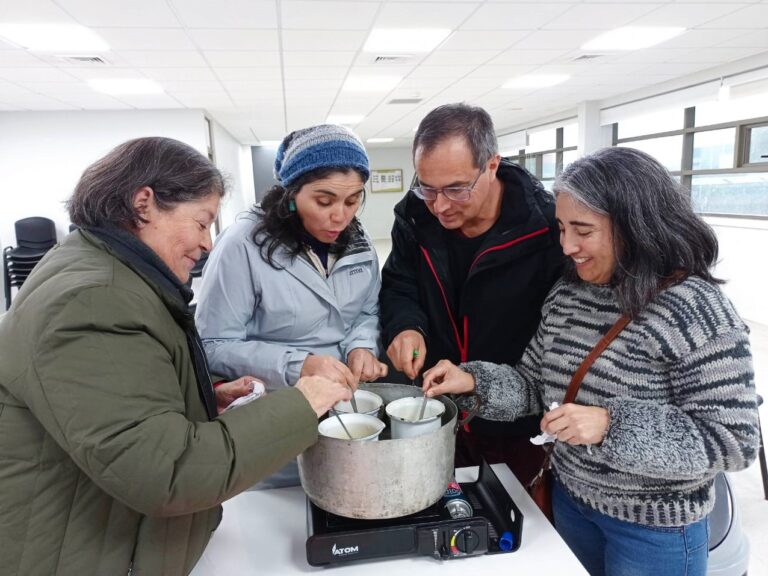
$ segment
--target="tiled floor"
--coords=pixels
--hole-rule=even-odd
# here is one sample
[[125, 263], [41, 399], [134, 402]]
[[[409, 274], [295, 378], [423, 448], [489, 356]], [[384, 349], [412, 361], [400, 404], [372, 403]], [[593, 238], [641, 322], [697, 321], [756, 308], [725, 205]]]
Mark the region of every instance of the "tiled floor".
[[[768, 500], [764, 500], [764, 495], [759, 465], [756, 461], [749, 469], [729, 476], [741, 517], [742, 527], [747, 534], [751, 543], [750, 576], [768, 576]], [[750, 337], [755, 366], [757, 390], [766, 400], [760, 411], [762, 420], [766, 425], [766, 432], [768, 432], [768, 326], [750, 323], [751, 332]], [[392, 243], [388, 240], [375, 240], [374, 243], [382, 265], [390, 251]]]

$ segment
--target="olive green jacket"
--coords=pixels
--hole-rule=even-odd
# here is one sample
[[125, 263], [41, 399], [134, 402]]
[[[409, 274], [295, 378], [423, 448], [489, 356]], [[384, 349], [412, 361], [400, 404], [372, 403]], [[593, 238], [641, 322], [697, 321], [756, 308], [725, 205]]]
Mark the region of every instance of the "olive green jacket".
[[287, 388], [209, 421], [199, 391], [184, 330], [176, 323], [168, 308], [179, 304], [118, 258], [108, 245], [86, 232], [75, 232], [47, 255], [25, 283], [0, 326], [0, 575], [107, 575], [170, 576], [190, 573], [222, 516], [219, 504], [281, 467], [316, 440], [317, 418], [299, 390]]

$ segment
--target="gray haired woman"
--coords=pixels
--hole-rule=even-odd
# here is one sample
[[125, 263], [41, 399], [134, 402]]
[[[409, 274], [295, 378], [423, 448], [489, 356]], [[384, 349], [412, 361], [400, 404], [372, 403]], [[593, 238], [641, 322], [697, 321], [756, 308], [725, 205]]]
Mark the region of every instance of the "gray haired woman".
[[[165, 138], [141, 138], [123, 144], [86, 169], [69, 202], [70, 217], [80, 228], [47, 254], [29, 277], [0, 326], [0, 544], [3, 574], [138, 574], [176, 576], [190, 573], [221, 518], [220, 503], [251, 486], [312, 444], [317, 439], [317, 417], [341, 399], [351, 397], [347, 387], [318, 376], [302, 379], [294, 386], [218, 416], [224, 393], [214, 392], [188, 303], [192, 295], [185, 285], [194, 263], [211, 247], [210, 229], [225, 190], [221, 174], [203, 155], [183, 143]], [[244, 391], [252, 377], [243, 377], [222, 388], [228, 400]]]
[[755, 458], [758, 445], [757, 411], [748, 330], [710, 272], [718, 254], [715, 233], [692, 211], [687, 194], [660, 164], [647, 154], [628, 148], [608, 148], [574, 162], [554, 184], [562, 249], [570, 261], [565, 276], [552, 290], [543, 306], [541, 326], [516, 367], [474, 361], [457, 367], [444, 360], [423, 376], [428, 395], [476, 391], [484, 400], [484, 416], [506, 421], [562, 401], [573, 373], [605, 333], [623, 313], [632, 320], [593, 363], [584, 378], [575, 402], [551, 409], [541, 420], [541, 430], [555, 437], [552, 461], [554, 475], [553, 508], [556, 528], [592, 575], [705, 575], [707, 562], [708, 516], [714, 504], [713, 479], [717, 472], [745, 469]]

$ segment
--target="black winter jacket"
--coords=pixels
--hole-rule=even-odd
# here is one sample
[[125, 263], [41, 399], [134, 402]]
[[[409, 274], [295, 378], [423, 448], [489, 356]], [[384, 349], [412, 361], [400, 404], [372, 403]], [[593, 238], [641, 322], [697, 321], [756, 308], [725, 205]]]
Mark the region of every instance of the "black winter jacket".
[[[392, 250], [383, 268], [380, 298], [380, 317], [385, 347], [403, 330], [416, 329], [424, 333], [427, 349], [425, 369], [445, 358], [455, 363], [478, 360], [515, 365], [538, 327], [543, 300], [561, 273], [563, 260], [554, 213], [554, 199], [529, 172], [504, 159], [497, 173], [505, 188], [499, 220], [489, 233], [478, 251], [462, 289], [458, 290], [454, 283], [449, 237], [453, 232], [444, 229], [422, 201], [410, 192], [395, 206], [395, 223], [392, 230]], [[512, 426], [474, 420], [473, 431], [491, 434], [519, 434], [536, 433], [539, 419]]]

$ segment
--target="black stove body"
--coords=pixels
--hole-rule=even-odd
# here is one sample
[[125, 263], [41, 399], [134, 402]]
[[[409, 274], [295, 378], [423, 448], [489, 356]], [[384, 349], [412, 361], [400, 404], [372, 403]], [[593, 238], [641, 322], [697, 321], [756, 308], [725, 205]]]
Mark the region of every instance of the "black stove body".
[[342, 564], [356, 561], [405, 555], [427, 555], [439, 559], [451, 559], [476, 555], [514, 552], [520, 547], [522, 533], [523, 516], [489, 465], [483, 461], [477, 482], [460, 484], [465, 496], [472, 506], [474, 515], [468, 518], [452, 519], [441, 501], [426, 509], [413, 515], [387, 520], [359, 520], [340, 517], [320, 509], [307, 499], [308, 540], [306, 544], [307, 560], [311, 566]]

